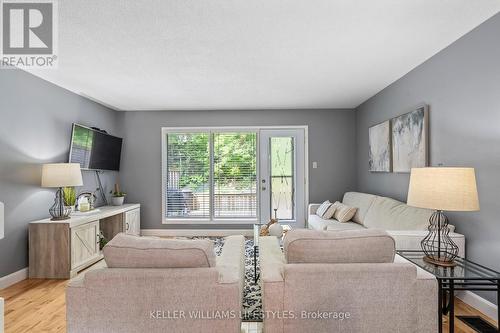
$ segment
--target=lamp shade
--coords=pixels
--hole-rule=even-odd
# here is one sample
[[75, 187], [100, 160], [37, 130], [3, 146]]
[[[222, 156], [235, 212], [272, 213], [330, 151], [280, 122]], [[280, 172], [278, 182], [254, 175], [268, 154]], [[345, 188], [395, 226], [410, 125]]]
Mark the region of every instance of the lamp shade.
[[55, 163], [51, 164], [44, 164], [42, 168], [42, 175], [41, 186], [44, 187], [55, 188], [60, 187], [79, 186], [83, 185], [82, 176], [80, 166], [80, 164], [76, 163]]
[[479, 210], [479, 203], [476, 182], [475, 172], [473, 168], [435, 167], [430, 167], [426, 168], [412, 168], [411, 172], [408, 196], [408, 205], [416, 207], [447, 211], [475, 211]]

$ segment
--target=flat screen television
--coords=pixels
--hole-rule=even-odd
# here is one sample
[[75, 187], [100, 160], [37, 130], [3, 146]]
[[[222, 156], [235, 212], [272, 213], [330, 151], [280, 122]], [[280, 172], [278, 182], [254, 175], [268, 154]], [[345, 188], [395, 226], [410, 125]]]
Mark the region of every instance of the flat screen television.
[[105, 170], [118, 171], [120, 167], [120, 163], [122, 144], [123, 139], [88, 127], [77, 124], [73, 124], [72, 137], [71, 142], [69, 163], [79, 163], [82, 169], [91, 170]]

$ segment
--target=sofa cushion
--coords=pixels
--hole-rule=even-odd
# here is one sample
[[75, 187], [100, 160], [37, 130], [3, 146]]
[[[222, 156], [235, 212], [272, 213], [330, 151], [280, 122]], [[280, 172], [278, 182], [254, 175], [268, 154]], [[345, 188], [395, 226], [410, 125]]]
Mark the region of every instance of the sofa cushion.
[[353, 192], [345, 192], [343, 199], [343, 203], [349, 206], [358, 208], [356, 212], [351, 221], [358, 223], [363, 224], [364, 219], [366, 214], [373, 202], [377, 196], [375, 195], [365, 193]]
[[367, 229], [363, 226], [355, 222], [344, 222], [342, 223], [336, 220], [331, 220], [332, 223], [328, 224], [326, 228], [327, 231], [332, 231], [353, 230], [362, 230]]
[[366, 228], [360, 224], [353, 222], [348, 222], [342, 223], [337, 220], [333, 219], [323, 219], [316, 215], [310, 215], [308, 219], [308, 225], [309, 229], [318, 230], [362, 230]]
[[429, 223], [429, 218], [434, 211], [427, 209], [411, 207], [399, 201], [385, 197], [376, 197], [366, 215], [363, 223], [365, 227], [387, 230], [427, 230]]
[[326, 220], [315, 214], [308, 216], [308, 225], [310, 229], [319, 230], [326, 230], [328, 226], [332, 224], [335, 220], [331, 219]]
[[133, 236], [120, 233], [111, 240], [103, 249], [105, 261], [108, 267], [113, 268], [189, 268], [214, 267], [216, 263], [215, 255], [212, 241], [208, 240], [186, 240], [154, 238]]
[[286, 235], [284, 241], [284, 253], [288, 263], [382, 263], [393, 262], [395, 251], [395, 243], [393, 238], [383, 231], [371, 229], [339, 231], [321, 231], [302, 229], [292, 229]]

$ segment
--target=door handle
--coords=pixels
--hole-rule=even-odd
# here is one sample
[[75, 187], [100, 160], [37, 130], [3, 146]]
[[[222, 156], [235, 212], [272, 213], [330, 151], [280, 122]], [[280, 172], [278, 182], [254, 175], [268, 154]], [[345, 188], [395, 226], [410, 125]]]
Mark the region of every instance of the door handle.
[[126, 231], [130, 230], [129, 229], [129, 223], [126, 223]]

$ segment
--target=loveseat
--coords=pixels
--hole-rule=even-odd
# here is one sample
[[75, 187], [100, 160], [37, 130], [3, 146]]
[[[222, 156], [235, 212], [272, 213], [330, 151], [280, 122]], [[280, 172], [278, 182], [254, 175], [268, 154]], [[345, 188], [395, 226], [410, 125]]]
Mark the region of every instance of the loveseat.
[[[409, 206], [404, 203], [391, 198], [364, 193], [356, 192], [345, 192], [342, 203], [351, 207], [357, 208], [356, 212], [351, 221], [342, 223], [333, 218], [331, 219], [324, 219], [317, 215], [316, 212], [320, 204], [310, 204], [308, 210], [308, 228], [315, 230], [351, 230], [378, 229], [387, 231], [395, 240], [397, 250], [421, 250], [420, 242], [428, 234], [429, 218], [434, 211], [427, 209], [417, 208]], [[449, 225], [450, 231], [449, 235], [459, 248], [459, 256], [465, 257], [465, 236], [455, 232], [455, 226]]]
[[305, 332], [382, 333], [398, 332], [415, 333], [434, 333], [438, 331], [438, 316], [437, 281], [433, 275], [395, 255], [395, 240], [385, 232], [373, 229], [338, 231], [338, 232], [295, 229], [288, 232], [285, 237], [282, 251], [277, 238], [271, 236], [259, 238], [259, 249], [264, 318], [263, 333], [301, 333]]
[[67, 332], [72, 333], [125, 333], [140, 332], [157, 333], [170, 332], [175, 333], [190, 332], [222, 332], [241, 333], [241, 313], [244, 276], [244, 236], [228, 236], [225, 240], [221, 256], [215, 256], [212, 242], [208, 240], [188, 240], [158, 239], [119, 234], [104, 247], [104, 255], [108, 268], [97, 269], [86, 272], [83, 277], [71, 280], [67, 288]]

